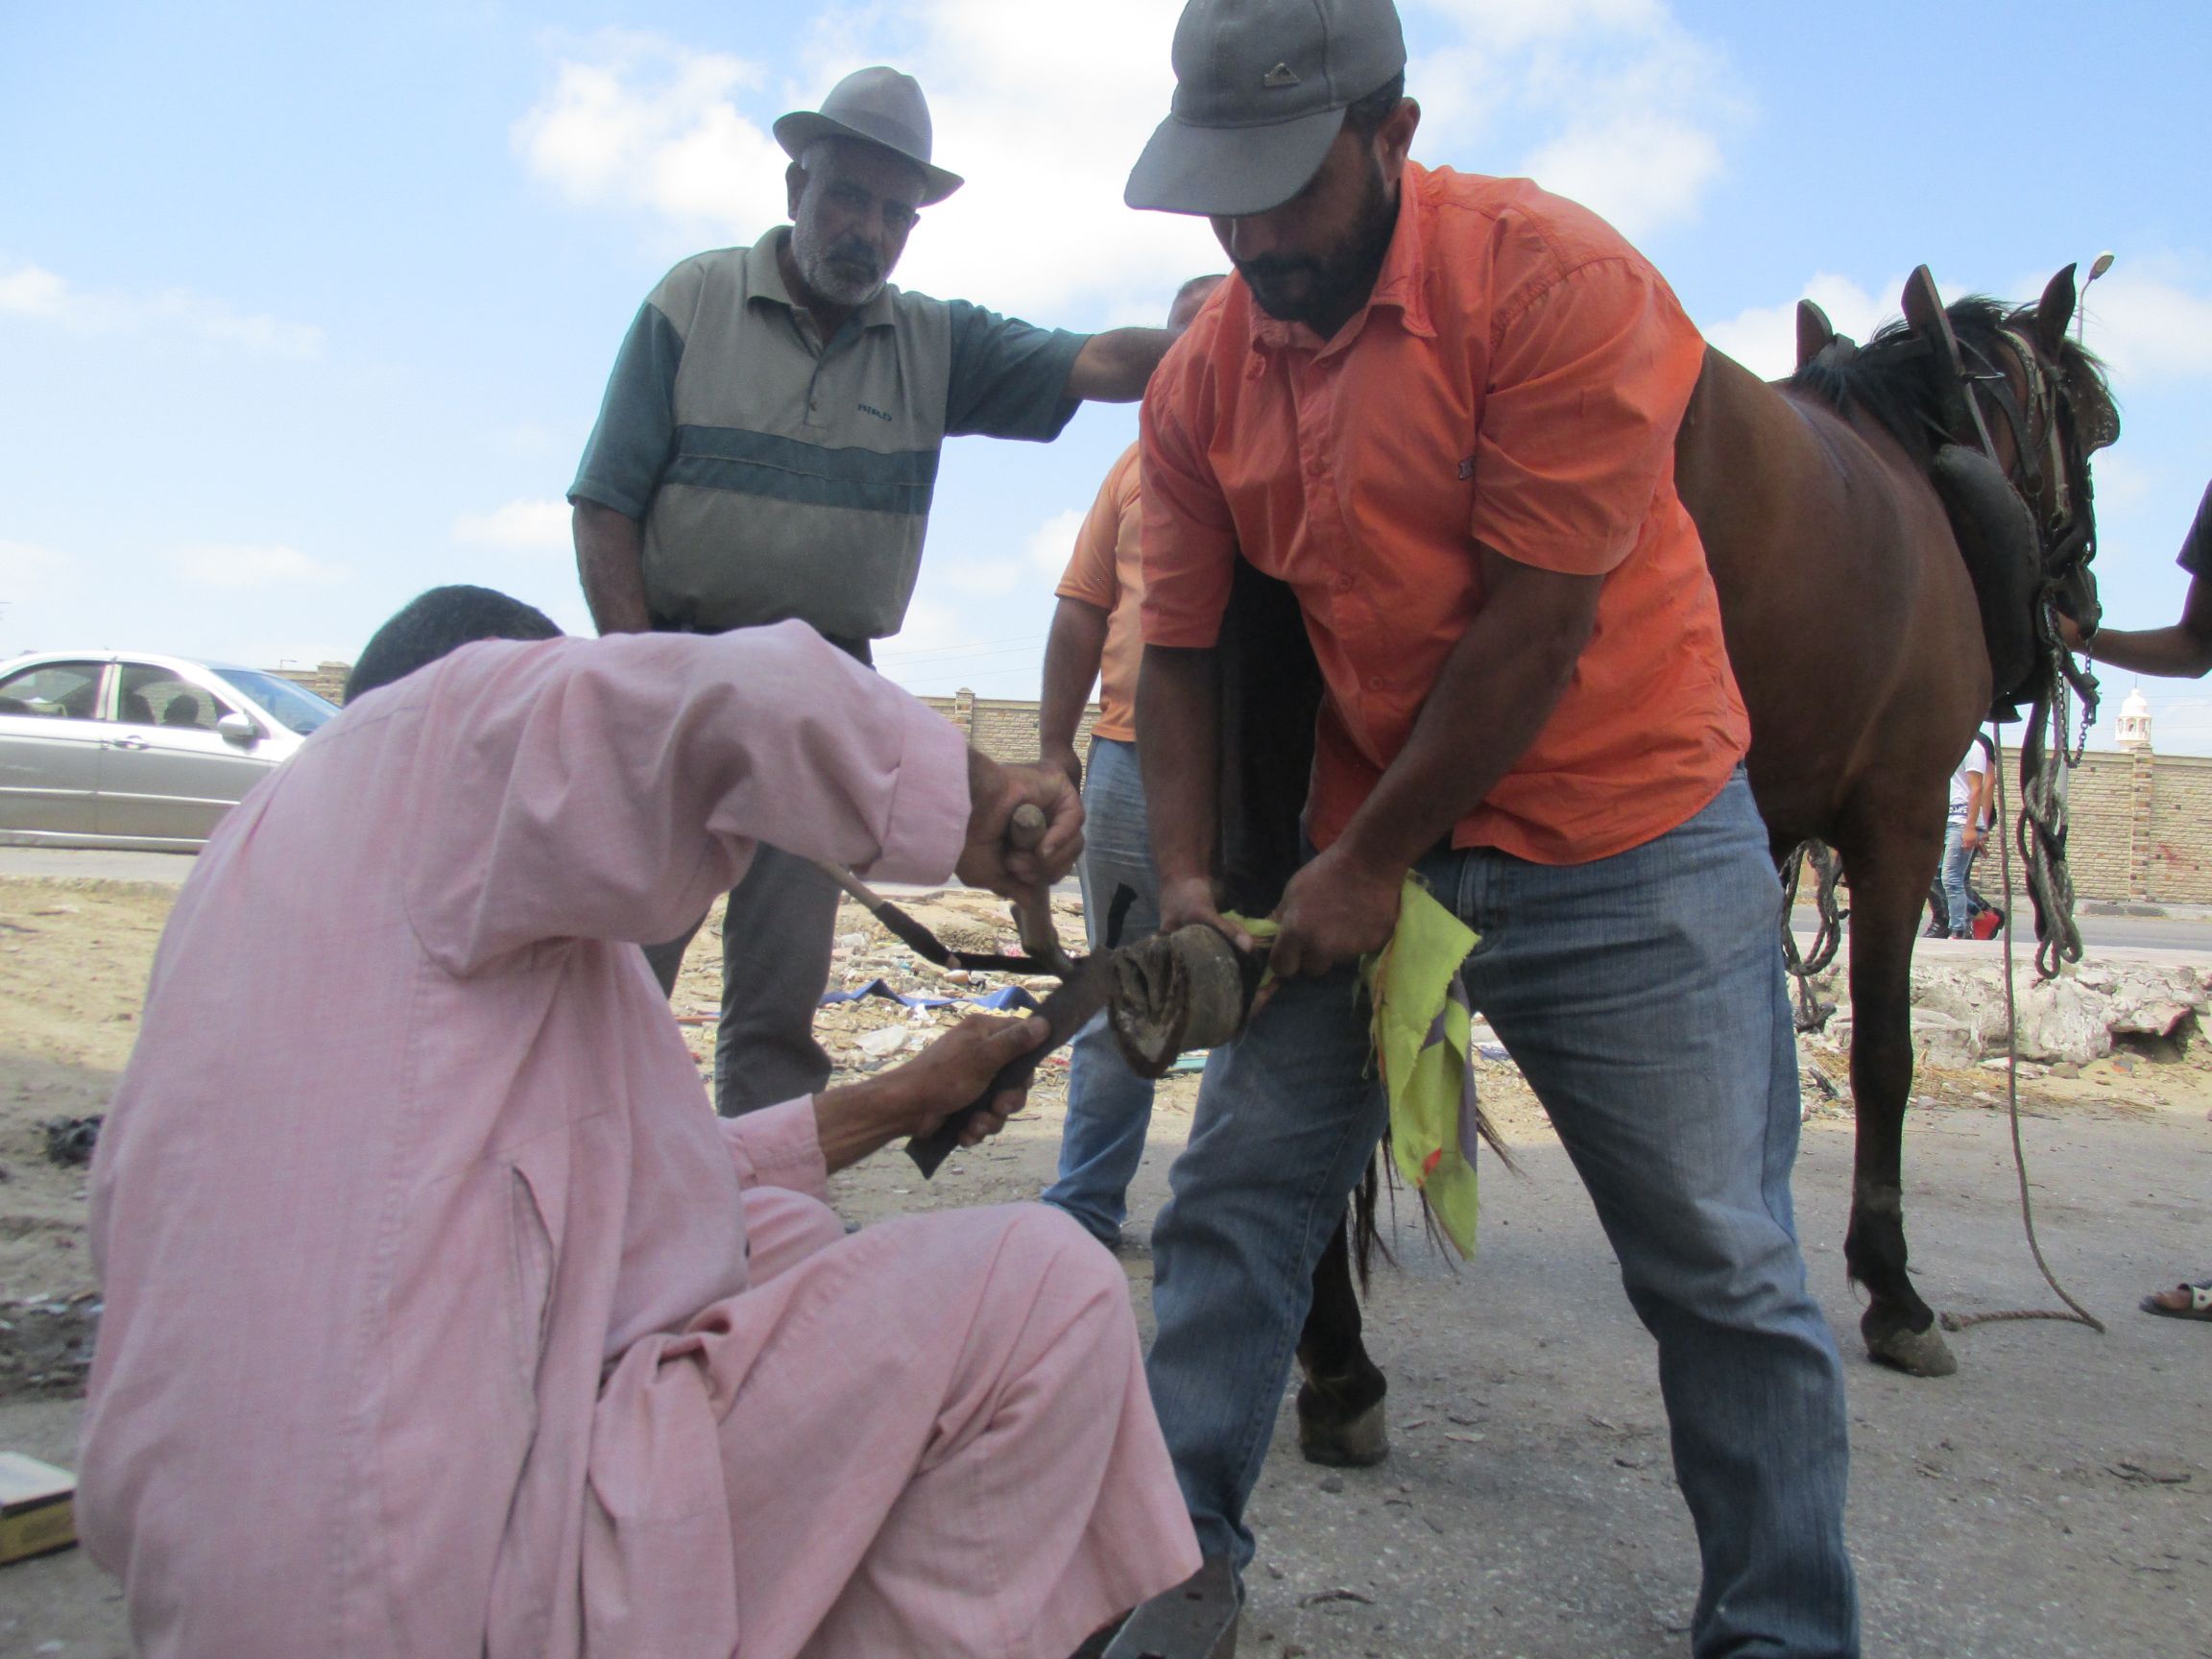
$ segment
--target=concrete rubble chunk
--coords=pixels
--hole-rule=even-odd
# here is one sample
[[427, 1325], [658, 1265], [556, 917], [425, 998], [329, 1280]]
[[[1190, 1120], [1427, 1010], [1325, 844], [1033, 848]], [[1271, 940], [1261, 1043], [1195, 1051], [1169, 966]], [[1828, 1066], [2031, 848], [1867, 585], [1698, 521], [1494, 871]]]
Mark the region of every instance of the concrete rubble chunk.
[[[2015, 994], [2020, 1059], [2041, 1065], [2081, 1065], [2111, 1054], [2116, 1037], [2152, 1037], [2187, 1042], [2212, 993], [2205, 972], [2194, 966], [2134, 962], [2091, 962], [2050, 982], [2038, 979], [2025, 958], [2015, 968]], [[1960, 1070], [2006, 1053], [2006, 1016], [2002, 963], [1921, 960], [1911, 974], [1913, 1046], [1917, 1062]], [[1818, 1040], [1822, 1046], [1848, 1051], [1853, 1014], [1847, 1002]], [[1831, 994], [1848, 995], [1839, 979]]]

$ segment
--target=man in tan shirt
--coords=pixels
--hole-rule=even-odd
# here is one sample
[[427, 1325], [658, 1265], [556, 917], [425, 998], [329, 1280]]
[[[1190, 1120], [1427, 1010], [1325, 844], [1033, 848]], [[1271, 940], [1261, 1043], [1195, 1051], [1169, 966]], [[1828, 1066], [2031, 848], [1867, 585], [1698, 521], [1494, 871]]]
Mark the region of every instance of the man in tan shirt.
[[[1150, 858], [1145, 802], [1135, 749], [1135, 695], [1142, 656], [1139, 446], [1133, 443], [1114, 464], [1087, 517], [1061, 582], [1045, 661], [1040, 724], [1041, 760], [1060, 766], [1084, 788], [1087, 848], [1080, 868], [1088, 938], [1094, 950], [1142, 939], [1158, 927], [1157, 880]], [[1119, 1243], [1128, 1186], [1142, 1157], [1153, 1102], [1153, 1083], [1134, 1073], [1118, 1053], [1100, 1015], [1072, 1044], [1067, 1117], [1057, 1178], [1041, 1197], [1064, 1210], [1111, 1249]], [[1167, 326], [1176, 335], [1190, 325], [1222, 277], [1211, 275], [1187, 281], [1174, 300]], [[1094, 680], [1100, 688], [1100, 714], [1093, 729], [1087, 772], [1076, 752], [1076, 735]], [[1125, 888], [1133, 895], [1117, 937], [1109, 941], [1106, 926], [1118, 892]]]

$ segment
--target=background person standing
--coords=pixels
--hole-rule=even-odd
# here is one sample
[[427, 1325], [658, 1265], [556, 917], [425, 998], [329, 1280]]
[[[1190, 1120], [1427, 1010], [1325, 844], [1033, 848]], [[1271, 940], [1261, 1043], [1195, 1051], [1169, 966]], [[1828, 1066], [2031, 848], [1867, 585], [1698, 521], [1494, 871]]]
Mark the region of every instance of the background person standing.
[[1987, 823], [1992, 793], [1990, 745], [1978, 732], [1951, 780], [1943, 858], [1938, 878], [1943, 909], [1931, 919], [1928, 937], [1973, 938], [1970, 872]]
[[[621, 348], [570, 497], [581, 584], [600, 632], [720, 632], [798, 618], [865, 663], [874, 640], [898, 633], [915, 584], [942, 439], [966, 432], [1047, 442], [1062, 431], [1080, 399], [1136, 400], [1169, 339], [1164, 330], [1124, 328], [1090, 337], [1036, 327], [965, 302], [904, 293], [886, 283], [924, 207], [946, 199], [962, 180], [932, 163], [929, 110], [914, 79], [880, 65], [845, 77], [817, 111], [789, 112], [773, 126], [792, 163], [786, 175], [791, 225], [751, 246], [701, 253], [677, 265], [646, 300]], [[831, 1068], [811, 1028], [829, 972], [838, 888], [807, 861], [764, 847], [726, 904], [715, 1071], [716, 1108], [731, 1116], [822, 1088]], [[663, 990], [671, 990], [696, 926], [647, 952]]]
[[[1150, 855], [1146, 810], [1135, 742], [1135, 694], [1142, 648], [1139, 613], [1142, 606], [1140, 446], [1133, 443], [1112, 467], [1080, 531], [1072, 556], [1056, 590], [1058, 601], [1044, 661], [1040, 724], [1040, 761], [1062, 769], [1083, 788], [1086, 850], [1079, 865], [1087, 937], [1092, 950], [1136, 943], [1158, 926], [1158, 885]], [[1156, 1085], [1132, 1071], [1115, 1045], [1102, 1012], [1074, 1039], [1058, 1175], [1041, 1198], [1066, 1211], [1109, 1248], [1118, 1247], [1128, 1190], [1143, 1151]], [[1168, 319], [1169, 333], [1179, 336], [1224, 277], [1210, 275], [1188, 281], [1175, 297]], [[1076, 734], [1094, 680], [1100, 685], [1100, 714], [1093, 729], [1087, 770], [1075, 752]], [[1106, 937], [1112, 906], [1123, 887], [1134, 895], [1115, 939]]]

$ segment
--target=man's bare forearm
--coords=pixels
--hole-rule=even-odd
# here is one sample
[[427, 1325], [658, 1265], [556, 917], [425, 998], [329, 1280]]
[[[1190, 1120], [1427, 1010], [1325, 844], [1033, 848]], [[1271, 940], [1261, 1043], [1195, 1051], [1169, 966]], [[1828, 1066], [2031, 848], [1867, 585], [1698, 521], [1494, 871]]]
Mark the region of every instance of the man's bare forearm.
[[1184, 879], [1212, 878], [1218, 808], [1219, 699], [1214, 650], [1145, 646], [1137, 695], [1138, 752], [1147, 799], [1153, 858], [1163, 886]]
[[572, 511], [572, 529], [580, 581], [592, 620], [602, 635], [650, 631], [642, 573], [642, 525], [623, 514], [593, 501], [579, 500]]
[[1071, 365], [1065, 388], [1066, 397], [1112, 402], [1135, 402], [1143, 396], [1148, 379], [1176, 336], [1166, 328], [1123, 327], [1090, 336]]
[[1408, 741], [1349, 824], [1340, 844], [1345, 854], [1369, 868], [1396, 872], [1409, 867], [1483, 801], [1537, 738], [1569, 684], [1595, 619], [1599, 578], [1569, 578], [1516, 565], [1483, 549], [1486, 601], [1449, 656], [1420, 713]]
[[1064, 596], [1059, 601], [1049, 632], [1043, 669], [1040, 716], [1040, 757], [1049, 763], [1071, 752], [1093, 684], [1097, 679], [1111, 613], [1096, 605]]
[[2084, 652], [2095, 662], [2157, 677], [2199, 678], [2212, 670], [2212, 624], [2200, 632], [2186, 621], [2157, 629], [2131, 631], [2101, 628], [2088, 642]]

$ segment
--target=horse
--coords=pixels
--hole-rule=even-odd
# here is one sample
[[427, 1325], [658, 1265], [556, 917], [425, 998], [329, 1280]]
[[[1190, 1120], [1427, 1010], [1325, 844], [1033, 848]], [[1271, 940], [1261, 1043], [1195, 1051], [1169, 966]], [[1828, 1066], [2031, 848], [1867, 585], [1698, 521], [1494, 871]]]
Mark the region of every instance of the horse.
[[[1778, 870], [1808, 843], [1834, 848], [1848, 884], [1855, 1163], [1845, 1262], [1869, 1298], [1860, 1325], [1870, 1357], [1919, 1377], [1943, 1377], [1957, 1368], [1932, 1310], [1908, 1279], [1901, 1136], [1912, 1078], [1909, 977], [1923, 899], [1940, 861], [1950, 779], [1984, 718], [2015, 718], [2019, 699], [2036, 703], [2036, 735], [2062, 674], [2090, 694], [2056, 635], [2054, 609], [2087, 623], [2096, 617], [2089, 455], [2118, 437], [2118, 418], [2099, 362], [2066, 334], [2078, 297], [2069, 265], [2032, 305], [2011, 308], [1979, 296], [1944, 307], [1924, 267], [1907, 287], [1905, 317], [1857, 347], [1807, 301], [1799, 309], [1797, 372], [1770, 384], [1710, 347], [1675, 443], [1675, 485], [1703, 540], [1752, 736], [1745, 766]], [[1298, 859], [1296, 822], [1311, 761], [1311, 714], [1322, 693], [1292, 594], [1240, 564], [1219, 658], [1223, 695], [1219, 870], [1227, 901], [1253, 915], [1270, 909]], [[1363, 1350], [1347, 1233], [1341, 1225], [1314, 1267], [1312, 1302], [1298, 1348], [1300, 1446], [1314, 1462], [1373, 1462], [1384, 1455], [1383, 1377]], [[2022, 824], [2023, 851], [2040, 854], [2045, 881], [2062, 878], [2063, 825], [2041, 819]], [[2070, 896], [2037, 887], [2037, 932], [2058, 950]], [[2041, 766], [2035, 742], [2023, 770]]]

